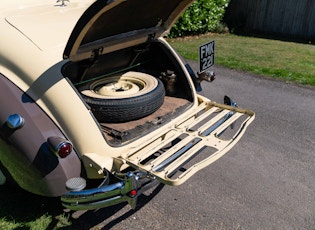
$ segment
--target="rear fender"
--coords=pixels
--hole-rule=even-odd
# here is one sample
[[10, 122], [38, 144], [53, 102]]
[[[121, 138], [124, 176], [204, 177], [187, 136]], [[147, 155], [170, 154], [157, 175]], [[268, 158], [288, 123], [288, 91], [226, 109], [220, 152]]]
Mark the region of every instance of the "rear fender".
[[[70, 178], [80, 176], [81, 172], [81, 161], [73, 149], [69, 156], [63, 159], [58, 157], [49, 147], [47, 142], [47, 138], [53, 136], [60, 137], [66, 139], [63, 133], [33, 100], [4, 76], [0, 74], [0, 160], [1, 164], [4, 168], [3, 172], [7, 172], [11, 175], [5, 175], [14, 180], [19, 186], [28, 191], [37, 194], [45, 196], [60, 196], [66, 192], [65, 185], [66, 181]], [[23, 118], [24, 122], [22, 126], [18, 128], [10, 128], [7, 123], [8, 116], [14, 114], [18, 114]]]

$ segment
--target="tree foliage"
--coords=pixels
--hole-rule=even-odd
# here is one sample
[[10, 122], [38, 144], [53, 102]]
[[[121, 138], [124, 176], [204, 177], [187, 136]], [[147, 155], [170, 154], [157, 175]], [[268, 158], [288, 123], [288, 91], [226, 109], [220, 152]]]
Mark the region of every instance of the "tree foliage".
[[221, 22], [223, 18], [226, 9], [230, 1], [231, 0], [195, 0], [192, 4], [183, 14], [176, 23], [173, 27], [170, 32], [170, 37], [179, 37], [183, 36], [192, 35], [203, 34], [209, 32], [213, 32], [217, 29]]

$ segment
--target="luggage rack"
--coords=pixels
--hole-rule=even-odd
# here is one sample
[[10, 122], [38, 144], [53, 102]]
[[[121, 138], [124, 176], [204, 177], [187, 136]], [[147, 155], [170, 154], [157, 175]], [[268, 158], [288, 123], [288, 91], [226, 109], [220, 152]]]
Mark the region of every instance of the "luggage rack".
[[[150, 173], [163, 183], [176, 186], [181, 184], [197, 172], [209, 165], [221, 157], [233, 147], [240, 139], [248, 126], [255, 119], [255, 112], [209, 101], [203, 101], [204, 97], [199, 97], [200, 101], [199, 105], [190, 116], [175, 125], [149, 142], [144, 144], [136, 151], [127, 153], [121, 157], [131, 166]], [[232, 131], [228, 128], [237, 125], [237, 129], [232, 129]]]

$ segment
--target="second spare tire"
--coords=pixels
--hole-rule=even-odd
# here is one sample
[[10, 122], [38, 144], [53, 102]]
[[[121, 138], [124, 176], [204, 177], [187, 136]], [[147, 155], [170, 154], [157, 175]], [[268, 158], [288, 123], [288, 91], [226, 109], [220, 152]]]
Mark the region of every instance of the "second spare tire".
[[83, 98], [91, 108], [94, 115], [99, 122], [108, 123], [120, 123], [138, 119], [151, 114], [160, 108], [164, 101], [165, 91], [163, 83], [158, 79], [150, 75], [144, 73], [131, 71], [121, 75], [106, 77], [87, 84], [79, 88], [80, 91]]

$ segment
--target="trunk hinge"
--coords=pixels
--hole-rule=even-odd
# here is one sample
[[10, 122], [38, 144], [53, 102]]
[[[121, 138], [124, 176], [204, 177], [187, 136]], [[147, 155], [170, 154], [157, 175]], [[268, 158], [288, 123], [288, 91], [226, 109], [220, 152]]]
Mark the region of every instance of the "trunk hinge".
[[92, 50], [91, 56], [90, 59], [94, 61], [93, 62], [97, 60], [99, 56], [103, 53], [103, 47], [99, 47], [99, 48]]
[[153, 34], [149, 34], [148, 37], [147, 42], [150, 42], [154, 40], [156, 36], [156, 33], [151, 33]]

